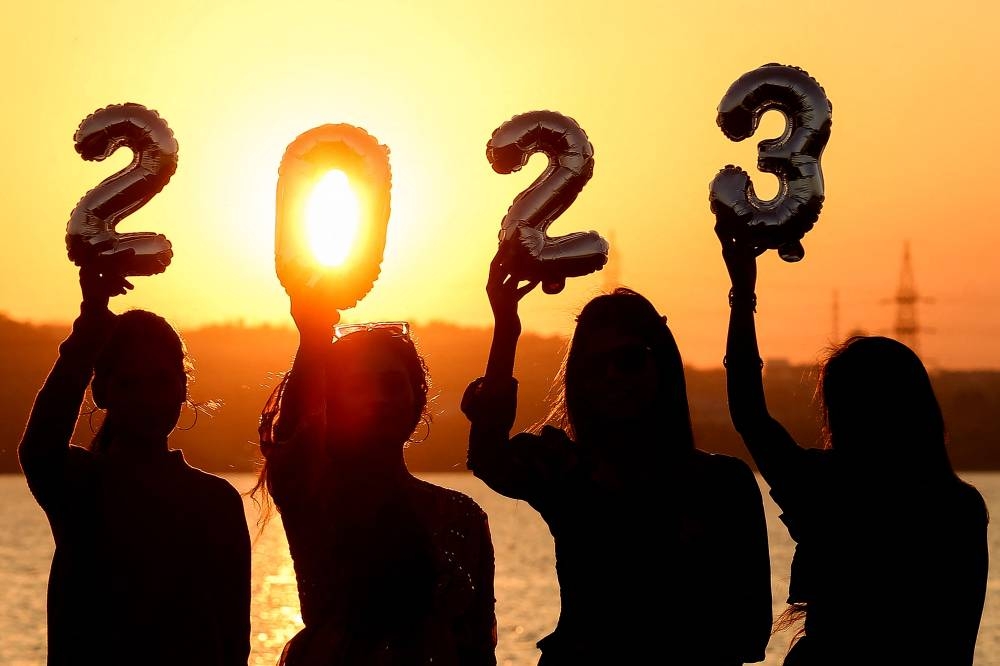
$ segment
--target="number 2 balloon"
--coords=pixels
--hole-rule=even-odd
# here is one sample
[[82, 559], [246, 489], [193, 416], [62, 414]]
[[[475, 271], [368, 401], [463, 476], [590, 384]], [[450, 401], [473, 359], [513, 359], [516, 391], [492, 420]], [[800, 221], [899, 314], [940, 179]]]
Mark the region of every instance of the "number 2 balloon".
[[78, 265], [96, 261], [122, 276], [151, 275], [163, 272], [173, 256], [171, 243], [164, 235], [153, 232], [118, 233], [116, 226], [122, 219], [138, 210], [162, 190], [176, 170], [178, 145], [168, 125], [156, 112], [136, 103], [127, 103], [107, 106], [94, 112], [82, 121], [74, 137], [76, 150], [84, 160], [102, 161], [124, 145], [133, 150], [134, 158], [128, 167], [106, 179], [83, 196], [74, 209], [67, 225], [66, 242], [69, 259]]
[[513, 117], [495, 130], [487, 145], [487, 158], [497, 173], [512, 173], [523, 167], [534, 152], [543, 152], [550, 158], [547, 168], [532, 184], [515, 198], [502, 222], [500, 234], [500, 247], [506, 247], [511, 261], [511, 273], [525, 280], [541, 280], [543, 292], [554, 294], [564, 289], [566, 277], [586, 275], [602, 268], [608, 259], [608, 243], [594, 231], [573, 233], [551, 238], [546, 233], [547, 227], [569, 207], [592, 176], [594, 167], [593, 148], [586, 134], [573, 119], [552, 111], [533, 111]]

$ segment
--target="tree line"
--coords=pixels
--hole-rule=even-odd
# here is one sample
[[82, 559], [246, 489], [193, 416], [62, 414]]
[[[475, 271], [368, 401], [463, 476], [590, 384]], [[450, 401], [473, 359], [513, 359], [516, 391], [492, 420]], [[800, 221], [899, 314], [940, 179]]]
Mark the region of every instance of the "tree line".
[[[181, 332], [194, 365], [191, 399], [205, 405], [194, 427], [171, 434], [171, 446], [183, 449], [189, 463], [211, 472], [253, 472], [259, 463], [256, 431], [260, 408], [293, 359], [297, 340], [293, 328], [227, 324], [202, 327]], [[413, 336], [432, 373], [432, 420], [428, 433], [420, 426], [405, 454], [413, 472], [464, 471], [468, 424], [459, 407], [466, 385], [484, 370], [491, 332], [489, 328], [461, 327], [441, 321], [413, 325]], [[0, 357], [4, 371], [0, 386], [0, 473], [20, 473], [15, 450], [35, 395], [56, 356], [58, 344], [68, 335], [70, 325], [30, 325], [0, 315]], [[1000, 423], [990, 416], [1000, 412], [1000, 371], [936, 371], [932, 377], [949, 432], [953, 464], [960, 470], [1000, 470]], [[806, 446], [821, 446], [821, 426], [814, 398], [815, 368], [769, 359], [764, 370], [769, 409]], [[728, 418], [724, 370], [686, 368], [686, 377], [694, 431], [700, 449], [736, 455], [751, 462]], [[526, 331], [519, 344], [516, 372], [519, 382], [519, 408], [515, 428], [527, 428], [542, 421], [547, 413], [547, 397], [568, 342], [557, 336], [539, 336]], [[87, 400], [75, 433], [74, 443], [86, 445], [100, 422], [100, 412], [88, 413], [93, 405]], [[184, 409], [180, 425], [185, 428], [194, 421], [193, 413]]]

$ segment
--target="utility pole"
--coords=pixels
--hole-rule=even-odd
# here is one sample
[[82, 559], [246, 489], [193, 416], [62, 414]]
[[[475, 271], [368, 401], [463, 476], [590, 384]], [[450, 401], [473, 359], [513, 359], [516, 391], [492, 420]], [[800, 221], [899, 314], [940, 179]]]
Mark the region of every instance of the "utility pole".
[[893, 298], [884, 301], [895, 305], [896, 309], [895, 320], [893, 330], [894, 337], [900, 342], [906, 345], [920, 356], [920, 334], [930, 330], [920, 325], [917, 307], [920, 302], [928, 303], [932, 301], [919, 295], [915, 282], [911, 261], [909, 241], [905, 241], [903, 257], [896, 294]]

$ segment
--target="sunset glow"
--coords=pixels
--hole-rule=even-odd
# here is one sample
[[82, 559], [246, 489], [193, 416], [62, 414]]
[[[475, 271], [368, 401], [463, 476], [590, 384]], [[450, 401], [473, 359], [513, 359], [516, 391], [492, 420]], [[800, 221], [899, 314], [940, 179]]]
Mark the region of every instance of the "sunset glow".
[[[757, 142], [782, 135], [780, 113], [767, 113], [756, 135], [741, 142], [729, 141], [716, 124], [717, 106], [729, 86], [744, 73], [771, 61], [801, 67], [821, 84], [833, 105], [833, 126], [822, 164], [826, 198], [819, 220], [803, 241], [807, 256], [792, 266], [770, 251], [759, 260], [760, 338], [763, 355], [811, 363], [832, 340], [854, 330], [892, 335], [904, 243], [908, 242], [920, 304], [923, 350], [929, 364], [947, 368], [1000, 368], [1000, 306], [997, 216], [990, 197], [1000, 139], [988, 110], [1000, 103], [1000, 67], [995, 36], [1000, 4], [979, 2], [796, 3], [793, 11], [770, 4], [629, 2], [614, 11], [596, 0], [572, 4], [512, 1], [501, 6], [438, 0], [431, 11], [413, 2], [224, 4], [207, 11], [203, 3], [139, 4], [108, 0], [79, 5], [49, 2], [11, 4], [0, 49], [9, 65], [0, 76], [9, 100], [3, 114], [9, 137], [0, 167], [6, 220], [17, 220], [1, 249], [0, 314], [19, 321], [67, 323], [79, 307], [79, 287], [64, 242], [67, 217], [83, 195], [130, 162], [127, 149], [100, 163], [83, 161], [73, 148], [73, 134], [83, 118], [105, 105], [134, 101], [160, 113], [179, 143], [177, 172], [160, 193], [117, 225], [120, 232], [163, 232], [173, 244], [174, 261], [164, 274], [138, 279], [134, 290], [112, 302], [115, 312], [139, 306], [161, 313], [183, 328], [234, 320], [289, 326], [288, 295], [274, 272], [277, 170], [288, 143], [311, 127], [344, 123], [363, 128], [391, 149], [392, 185], [391, 215], [378, 282], [351, 313], [359, 320], [447, 321], [469, 326], [490, 326], [493, 318], [484, 288], [501, 221], [512, 201], [546, 169], [540, 154], [516, 174], [496, 174], [484, 153], [493, 130], [518, 113], [547, 108], [574, 117], [594, 144], [595, 173], [576, 201], [548, 228], [552, 237], [590, 229], [615, 240], [609, 269], [572, 279], [558, 296], [534, 291], [519, 303], [524, 330], [566, 336], [583, 304], [613, 280], [642, 292], [668, 317], [687, 363], [718, 369], [725, 350], [728, 284], [708, 202], [708, 184], [727, 163], [746, 169], [762, 200], [777, 194], [777, 179], [757, 169]], [[332, 167], [342, 169], [358, 185], [362, 219], [353, 256], [330, 239], [310, 250], [308, 238], [286, 237], [289, 252], [314, 265], [341, 258], [343, 271], [365, 252], [370, 182], [345, 164], [304, 161], [288, 181], [286, 212], [301, 218], [313, 180]], [[332, 213], [315, 218], [324, 235], [344, 219]]]
[[349, 254], [358, 232], [361, 214], [359, 200], [347, 177], [341, 170], [331, 170], [321, 177], [310, 194], [305, 207], [305, 224], [309, 244], [315, 258], [324, 266], [337, 266], [343, 263]]

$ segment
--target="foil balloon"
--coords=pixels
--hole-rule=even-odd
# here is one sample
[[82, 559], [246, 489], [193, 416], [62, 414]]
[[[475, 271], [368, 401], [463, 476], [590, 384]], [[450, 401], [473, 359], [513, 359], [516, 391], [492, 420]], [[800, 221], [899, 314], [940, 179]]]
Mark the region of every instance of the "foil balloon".
[[[388, 148], [363, 129], [349, 124], [324, 124], [302, 133], [287, 146], [279, 166], [276, 196], [275, 251], [275, 268], [278, 279], [290, 295], [301, 290], [308, 290], [335, 309], [342, 310], [352, 307], [371, 290], [380, 273], [390, 212], [391, 174]], [[325, 177], [338, 171], [355, 207], [357, 229], [351, 241], [345, 244], [343, 255], [333, 262], [320, 261], [309, 229], [310, 201]], [[335, 232], [334, 226], [342, 222], [333, 210], [325, 211], [319, 222], [328, 231]]]
[[717, 174], [710, 186], [710, 205], [720, 227], [730, 229], [734, 237], [747, 237], [759, 251], [775, 248], [783, 260], [794, 263], [805, 256], [801, 238], [814, 227], [821, 210], [825, 195], [820, 159], [830, 136], [832, 117], [832, 106], [821, 86], [803, 70], [797, 67], [771, 63], [744, 74], [731, 85], [719, 105], [717, 123], [729, 140], [741, 141], [753, 135], [763, 114], [772, 108], [785, 115], [786, 127], [781, 137], [761, 141], [758, 145], [758, 168], [779, 178], [779, 192], [772, 200], [764, 201], [757, 197], [748, 173], [738, 167], [729, 164]]
[[534, 153], [543, 152], [548, 158], [548, 164], [544, 172], [526, 189], [516, 197], [502, 221], [499, 242], [509, 258], [511, 274], [526, 280], [540, 280], [544, 292], [552, 294], [562, 291], [566, 278], [585, 275], [600, 269], [607, 263], [609, 245], [596, 231], [577, 232], [555, 237], [548, 236], [546, 230], [575, 200], [592, 175], [594, 166], [593, 147], [584, 131], [573, 119], [553, 111], [533, 111], [513, 117], [495, 130], [487, 144], [486, 157], [496, 172], [505, 174], [519, 171]]
[[143, 206], [162, 190], [175, 172], [177, 164], [178, 145], [168, 125], [156, 112], [136, 103], [127, 103], [107, 106], [94, 112], [82, 121], [74, 136], [75, 148], [84, 160], [102, 161], [124, 145], [135, 153], [132, 162], [124, 169], [106, 179], [82, 197], [70, 215], [65, 238], [69, 259], [79, 266], [97, 261], [107, 269], [123, 276], [150, 275], [164, 272], [173, 255], [171, 243], [164, 235], [153, 232], [119, 233], [116, 228], [120, 221]]

